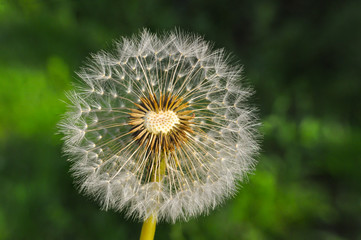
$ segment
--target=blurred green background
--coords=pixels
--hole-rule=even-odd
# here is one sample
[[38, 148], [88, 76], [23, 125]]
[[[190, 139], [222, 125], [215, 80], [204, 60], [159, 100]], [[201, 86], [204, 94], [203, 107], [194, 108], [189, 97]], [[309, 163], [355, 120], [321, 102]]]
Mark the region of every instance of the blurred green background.
[[101, 211], [93, 201], [77, 193], [69, 173], [69, 164], [61, 152], [61, 136], [56, 135], [56, 124], [65, 110], [64, 91], [71, 89], [77, 71], [91, 52], [111, 48], [112, 39], [130, 35], [145, 27], [155, 32], [177, 27], [203, 35], [206, 39], [214, 42], [216, 47], [223, 47], [245, 66], [245, 76], [257, 91], [251, 102], [259, 107], [264, 139], [257, 169], [235, 197], [211, 213], [186, 222], [158, 225], [156, 239], [184, 240], [193, 239], [361, 239], [361, 13], [361, 1], [238, 1], [234, 0], [206, 1], [170, 1], [50, 0], [0, 0], [0, 239], [138, 239], [141, 227], [140, 223], [124, 219], [124, 214]]

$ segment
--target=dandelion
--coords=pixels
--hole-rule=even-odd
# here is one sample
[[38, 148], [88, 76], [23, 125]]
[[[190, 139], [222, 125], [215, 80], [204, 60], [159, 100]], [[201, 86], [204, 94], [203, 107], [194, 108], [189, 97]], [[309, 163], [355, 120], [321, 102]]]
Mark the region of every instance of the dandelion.
[[254, 167], [254, 156], [258, 149], [256, 127], [258, 123], [254, 114], [254, 109], [245, 102], [251, 94], [251, 90], [243, 85], [240, 66], [230, 65], [228, 57], [223, 50], [213, 50], [208, 43], [198, 36], [175, 31], [158, 36], [144, 30], [139, 35], [123, 39], [115, 43], [116, 50], [112, 53], [100, 52], [92, 56], [88, 65], [79, 72], [81, 82], [77, 84], [75, 90], [68, 93], [71, 107], [59, 125], [65, 141], [64, 150], [72, 164], [72, 171], [81, 192], [96, 199], [105, 210], [110, 209], [125, 212], [127, 216], [144, 222], [142, 233], [144, 239], [155, 233], [155, 221], [167, 221], [186, 220], [194, 216], [207, 213], [235, 193], [238, 185]]

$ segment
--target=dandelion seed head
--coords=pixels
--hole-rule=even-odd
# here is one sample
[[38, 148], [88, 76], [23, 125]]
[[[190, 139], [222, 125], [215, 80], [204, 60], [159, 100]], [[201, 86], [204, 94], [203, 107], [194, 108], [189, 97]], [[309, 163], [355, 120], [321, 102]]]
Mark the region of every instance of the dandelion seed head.
[[254, 109], [247, 104], [247, 100], [252, 93], [251, 89], [245, 87], [241, 75], [242, 66], [232, 65], [223, 50], [213, 50], [210, 45], [199, 36], [175, 31], [161, 35], [156, 35], [144, 30], [138, 35], [115, 42], [115, 51], [111, 53], [101, 52], [92, 56], [88, 63], [78, 74], [81, 82], [77, 84], [75, 90], [67, 94], [70, 102], [68, 111], [59, 125], [60, 130], [64, 135], [64, 150], [72, 164], [72, 171], [81, 192], [97, 200], [103, 209], [111, 209], [125, 212], [127, 216], [143, 221], [152, 215], [157, 216], [157, 221], [168, 221], [185, 220], [201, 214], [205, 214], [236, 193], [239, 184], [255, 166], [254, 156], [258, 153], [257, 132], [258, 121]]

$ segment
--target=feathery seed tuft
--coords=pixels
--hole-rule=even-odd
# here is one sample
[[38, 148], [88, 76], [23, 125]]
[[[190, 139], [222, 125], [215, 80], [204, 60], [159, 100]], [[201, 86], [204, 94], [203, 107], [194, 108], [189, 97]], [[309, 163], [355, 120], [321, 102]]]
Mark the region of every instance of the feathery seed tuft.
[[130, 216], [143, 221], [154, 215], [157, 219], [173, 222], [179, 219], [184, 220], [209, 211], [235, 193], [238, 185], [255, 166], [254, 156], [258, 152], [257, 133], [256, 129], [258, 124], [254, 108], [248, 106], [246, 102], [252, 91], [243, 84], [241, 75], [242, 67], [230, 65], [223, 50], [212, 50], [209, 44], [198, 36], [175, 31], [158, 36], [145, 30], [138, 35], [115, 42], [115, 53], [100, 52], [92, 56], [90, 63], [78, 73], [82, 83], [76, 84], [75, 90], [67, 94], [70, 101], [69, 109], [59, 126], [65, 140], [64, 151], [68, 154], [74, 176], [82, 192], [98, 200], [102, 208], [125, 212]]

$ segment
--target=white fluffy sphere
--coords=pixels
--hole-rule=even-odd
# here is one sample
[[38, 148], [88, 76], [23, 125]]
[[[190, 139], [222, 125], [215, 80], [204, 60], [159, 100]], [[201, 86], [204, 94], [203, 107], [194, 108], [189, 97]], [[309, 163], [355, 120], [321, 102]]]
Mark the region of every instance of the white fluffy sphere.
[[258, 123], [253, 108], [244, 103], [251, 94], [250, 89], [243, 86], [241, 75], [242, 67], [229, 64], [223, 50], [213, 50], [201, 37], [175, 31], [158, 36], [144, 30], [139, 35], [117, 41], [115, 51], [111, 53], [101, 52], [92, 56], [89, 63], [79, 74], [81, 82], [77, 84], [74, 91], [68, 93], [70, 107], [59, 126], [64, 136], [64, 151], [68, 154], [74, 176], [82, 192], [97, 199], [103, 208], [126, 212], [128, 215], [143, 221], [153, 214], [158, 219], [173, 222], [179, 219], [186, 220], [190, 217], [208, 212], [237, 191], [237, 185], [255, 165], [254, 156], [258, 150], [256, 127]]

